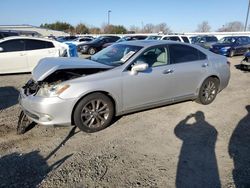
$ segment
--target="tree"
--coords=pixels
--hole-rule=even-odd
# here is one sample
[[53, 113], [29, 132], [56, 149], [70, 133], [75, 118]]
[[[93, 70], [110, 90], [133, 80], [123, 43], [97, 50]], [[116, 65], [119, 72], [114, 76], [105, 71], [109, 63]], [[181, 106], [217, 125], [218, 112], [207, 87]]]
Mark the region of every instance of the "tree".
[[217, 30], [220, 32], [232, 32], [243, 31], [244, 29], [244, 25], [243, 23], [238, 21], [233, 21], [235, 22], [231, 22], [227, 23]]
[[100, 34], [101, 33], [101, 29], [97, 27], [93, 27], [89, 28], [89, 33], [94, 34]]
[[172, 32], [169, 26], [165, 23], [161, 23], [154, 26], [154, 32], [158, 33], [161, 32], [165, 34], [168, 34]]
[[198, 27], [196, 31], [199, 32], [210, 32], [211, 28], [207, 21], [203, 21], [202, 23], [198, 25]]
[[74, 27], [70, 24], [65, 22], [61, 22], [57, 21], [57, 22], [49, 24], [48, 23], [42, 24], [39, 26], [41, 27], [50, 29], [62, 31], [66, 31], [74, 29]]
[[103, 33], [116, 34], [122, 34], [127, 33], [127, 31], [125, 27], [121, 25], [110, 25], [104, 24], [102, 27], [102, 31]]
[[150, 23], [149, 23], [145, 25], [142, 32], [147, 33], [153, 33], [154, 31], [154, 25]]
[[141, 31], [140, 27], [133, 25], [131, 27], [130, 25], [129, 32], [132, 33], [140, 33]]
[[85, 25], [86, 24], [80, 23], [76, 25], [75, 29], [75, 33], [80, 34], [85, 34], [89, 33], [89, 28]]

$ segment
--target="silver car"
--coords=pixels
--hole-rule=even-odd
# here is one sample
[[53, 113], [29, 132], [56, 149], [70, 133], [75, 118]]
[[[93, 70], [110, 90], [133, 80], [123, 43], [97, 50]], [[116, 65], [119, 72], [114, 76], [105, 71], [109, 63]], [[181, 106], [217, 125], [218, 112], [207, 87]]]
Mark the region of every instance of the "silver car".
[[30, 120], [45, 125], [69, 124], [78, 126], [82, 130], [88, 132], [93, 132], [101, 130], [110, 125], [113, 117], [132, 112], [187, 100], [196, 100], [203, 104], [210, 104], [215, 98], [218, 92], [225, 88], [228, 84], [230, 76], [230, 68], [226, 58], [211, 52], [200, 47], [182, 43], [170, 41], [154, 41], [147, 40], [143, 41], [132, 41], [115, 44], [99, 52], [88, 59], [70, 58], [48, 58], [41, 60], [32, 73], [32, 79], [21, 89], [19, 102], [24, 112]]

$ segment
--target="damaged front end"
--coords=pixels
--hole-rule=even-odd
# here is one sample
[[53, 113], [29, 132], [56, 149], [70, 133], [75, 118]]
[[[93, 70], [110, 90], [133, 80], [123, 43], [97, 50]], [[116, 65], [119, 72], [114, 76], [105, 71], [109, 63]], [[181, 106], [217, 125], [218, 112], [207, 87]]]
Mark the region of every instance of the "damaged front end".
[[39, 92], [41, 92], [41, 89], [47, 89], [52, 88], [57, 85], [65, 81], [70, 80], [77, 78], [86, 76], [100, 72], [107, 70], [108, 69], [100, 68], [87, 68], [89, 69], [83, 68], [79, 68], [81, 69], [66, 69], [58, 70], [54, 72], [44, 79], [45, 80], [39, 81], [35, 81], [34, 79], [30, 79], [22, 88], [23, 88], [23, 93], [27, 96], [31, 95], [35, 95]]
[[[70, 118], [65, 116], [66, 114], [70, 114], [68, 106], [70, 106], [70, 100], [64, 100], [59, 97], [59, 95], [70, 87], [70, 86], [66, 81], [79, 78], [98, 73], [111, 69], [112, 67], [104, 65], [94, 62], [87, 60], [80, 63], [73, 59], [73, 64], [67, 63], [60, 59], [56, 61], [45, 61], [44, 63], [40, 63], [32, 72], [32, 77], [21, 89], [20, 93], [19, 102], [22, 108], [22, 112], [20, 113], [19, 118], [17, 129], [17, 133], [21, 134], [25, 133], [28, 128], [31, 124], [34, 125], [34, 122], [46, 125], [60, 124], [64, 122], [70, 122]], [[59, 116], [58, 115], [58, 105], [60, 106], [59, 109], [64, 109], [63, 113], [61, 111]], [[55, 119], [56, 116], [60, 118]]]

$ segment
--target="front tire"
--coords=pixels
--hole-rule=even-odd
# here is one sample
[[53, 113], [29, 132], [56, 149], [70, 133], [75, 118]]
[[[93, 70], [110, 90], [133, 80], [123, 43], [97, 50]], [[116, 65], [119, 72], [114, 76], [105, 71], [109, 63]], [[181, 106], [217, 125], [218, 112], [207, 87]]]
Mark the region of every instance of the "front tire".
[[201, 86], [199, 93], [198, 100], [198, 102], [202, 104], [207, 105], [213, 102], [216, 97], [216, 96], [218, 92], [219, 84], [219, 80], [215, 78], [210, 77], [205, 80]]
[[99, 131], [105, 128], [110, 125], [114, 115], [114, 105], [111, 99], [107, 96], [101, 93], [94, 93], [89, 95], [88, 95], [81, 100], [77, 105], [74, 112], [73, 116], [75, 124], [79, 129], [85, 132], [89, 132], [90, 133]]
[[89, 55], [94, 55], [96, 53], [96, 49], [92, 47], [88, 50]]

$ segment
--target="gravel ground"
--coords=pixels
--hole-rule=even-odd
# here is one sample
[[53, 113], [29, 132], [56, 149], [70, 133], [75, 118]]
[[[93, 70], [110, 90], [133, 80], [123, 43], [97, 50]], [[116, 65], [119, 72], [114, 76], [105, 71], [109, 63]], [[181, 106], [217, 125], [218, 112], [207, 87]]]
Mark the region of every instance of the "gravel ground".
[[[93, 134], [88, 134], [80, 131], [75, 127], [52, 127], [36, 126], [23, 135], [16, 135], [16, 126], [20, 109], [17, 103], [19, 88], [29, 79], [30, 74], [0, 76], [0, 187], [41, 187], [45, 188], [54, 187], [185, 187], [189, 188], [202, 187], [250, 187], [250, 76], [250, 72], [245, 72], [235, 68], [242, 58], [241, 56], [228, 59], [231, 63], [231, 79], [228, 87], [220, 93], [211, 105], [204, 106], [191, 101], [140, 112], [120, 117], [111, 126], [104, 130]], [[189, 114], [195, 114], [190, 119]]]

